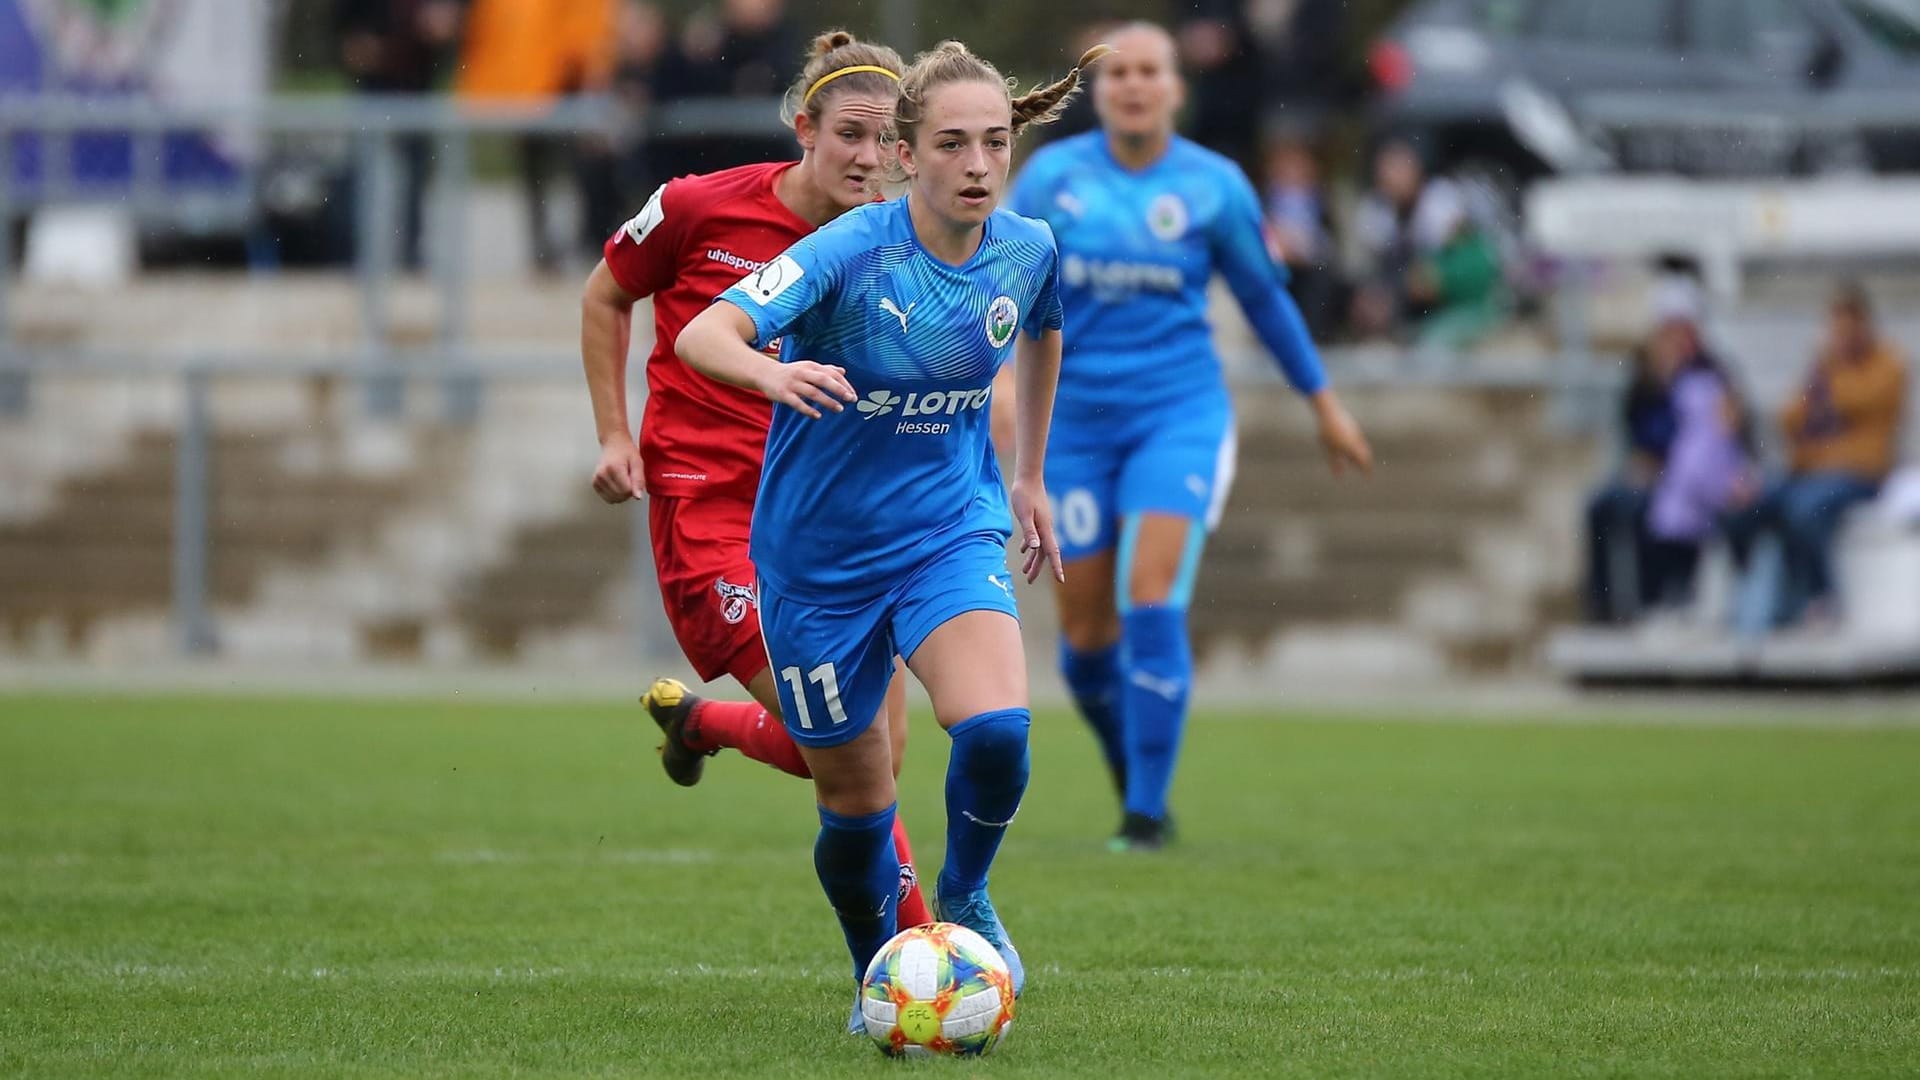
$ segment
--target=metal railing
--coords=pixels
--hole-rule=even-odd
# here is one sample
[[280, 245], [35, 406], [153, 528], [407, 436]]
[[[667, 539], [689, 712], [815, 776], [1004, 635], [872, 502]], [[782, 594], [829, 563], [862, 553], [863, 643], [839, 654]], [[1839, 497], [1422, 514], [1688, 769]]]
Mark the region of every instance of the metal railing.
[[[440, 383], [444, 415], [459, 422], [477, 416], [490, 384], [578, 379], [578, 356], [570, 351], [490, 348], [467, 339], [471, 268], [465, 233], [457, 217], [472, 193], [474, 139], [505, 134], [605, 134], [620, 128], [657, 135], [731, 137], [776, 135], [783, 131], [774, 102], [733, 100], [672, 102], [634, 118], [601, 99], [564, 100], [542, 110], [474, 108], [443, 99], [360, 97], [344, 99], [280, 99], [249, 107], [175, 109], [128, 101], [0, 100], [0, 421], [29, 412], [32, 380], [58, 376], [176, 380], [180, 388], [170, 545], [170, 627], [176, 649], [187, 655], [216, 650], [219, 641], [209, 599], [217, 422], [212, 404], [216, 381], [324, 377], [361, 388], [365, 410], [377, 417], [398, 417], [414, 379]], [[87, 131], [132, 131], [136, 164], [155, 157], [167, 133], [231, 128], [273, 137], [321, 135], [350, 141], [356, 182], [355, 277], [360, 327], [357, 344], [347, 348], [276, 347], [270, 359], [257, 350], [195, 350], [185, 354], [125, 349], [27, 347], [14, 338], [10, 319], [11, 219], [27, 207], [103, 199], [135, 207], [166, 208], [169, 196], [150, 160], [123, 190], [94, 190], [71, 182], [71, 170], [48, 169], [31, 189], [15, 188], [14, 137], [29, 132], [42, 138], [42, 162], [58, 154], [61, 142]], [[1330, 351], [1328, 368], [1343, 387], [1536, 387], [1555, 398], [1560, 421], [1579, 426], [1600, 415], [1598, 403], [1618, 383], [1620, 369], [1583, 352], [1557, 356], [1528, 370], [1479, 367], [1451, 354], [1419, 354], [1393, 348]], [[435, 142], [431, 274], [439, 306], [432, 343], [405, 347], [393, 344], [390, 293], [396, 266], [397, 140], [421, 135]], [[659, 611], [645, 529], [637, 529], [631, 552], [633, 649], [651, 656], [670, 641]], [[1262, 381], [1278, 378], [1264, 356], [1228, 357], [1234, 379]], [[244, 214], [252, 213], [260, 193], [244, 175], [229, 193]]]
[[[726, 138], [777, 135], [784, 131], [777, 99], [690, 99], [668, 102], [635, 114], [604, 97], [576, 97], [539, 105], [516, 102], [479, 103], [413, 95], [361, 95], [345, 98], [279, 98], [253, 104], [174, 106], [127, 98], [0, 97], [0, 351], [11, 345], [12, 221], [31, 206], [106, 202], [145, 214], [179, 209], [181, 199], [228, 201], [243, 221], [257, 216], [260, 196], [254, 177], [243, 168], [229, 190], [173, 189], [163, 174], [162, 151], [169, 134], [227, 132], [263, 138], [330, 136], [351, 142], [355, 186], [354, 264], [361, 318], [360, 360], [392, 367], [399, 351], [391, 345], [390, 284], [395, 272], [400, 200], [398, 141], [426, 137], [434, 142], [434, 191], [425, 212], [434, 240], [430, 264], [440, 311], [434, 345], [441, 358], [464, 349], [472, 268], [467, 234], [460, 219], [473, 187], [473, 140], [493, 135], [572, 135]], [[132, 171], [126, 184], [107, 187], [76, 182], [71, 160], [76, 137], [99, 132], [129, 133]], [[24, 189], [16, 183], [16, 145], [22, 135], [39, 140], [39, 182]], [[396, 401], [392, 379], [369, 380], [369, 406], [378, 412], [391, 412]], [[24, 408], [26, 387], [17, 371], [0, 390], [0, 407]]]

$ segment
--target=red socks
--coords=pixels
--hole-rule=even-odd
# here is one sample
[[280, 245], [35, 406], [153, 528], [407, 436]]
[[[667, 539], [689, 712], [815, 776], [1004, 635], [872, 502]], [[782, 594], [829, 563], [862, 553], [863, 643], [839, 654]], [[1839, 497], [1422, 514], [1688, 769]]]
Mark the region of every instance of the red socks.
[[905, 826], [896, 812], [893, 828], [893, 837], [899, 864], [901, 891], [897, 913], [897, 928], [907, 929], [934, 921], [920, 889]]
[[683, 733], [689, 747], [702, 752], [720, 749], [735, 749], [751, 759], [767, 764], [788, 774], [805, 779], [812, 776], [799, 751], [782, 723], [756, 701], [702, 701], [696, 707]]

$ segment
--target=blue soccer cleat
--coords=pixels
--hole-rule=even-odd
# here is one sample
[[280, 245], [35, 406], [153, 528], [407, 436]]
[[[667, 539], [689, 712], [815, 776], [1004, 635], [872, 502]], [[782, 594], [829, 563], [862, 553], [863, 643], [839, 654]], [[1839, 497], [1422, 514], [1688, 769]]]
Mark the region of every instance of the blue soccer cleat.
[[863, 1036], [867, 1034], [862, 1008], [863, 986], [856, 982], [856, 994], [847, 1028], [847, 1034], [852, 1035]]
[[937, 919], [958, 924], [980, 935], [999, 953], [1009, 968], [1015, 997], [1019, 997], [1024, 990], [1025, 978], [1024, 966], [1018, 953], [1012, 944], [984, 888], [951, 898], [942, 891], [936, 898], [935, 914]]

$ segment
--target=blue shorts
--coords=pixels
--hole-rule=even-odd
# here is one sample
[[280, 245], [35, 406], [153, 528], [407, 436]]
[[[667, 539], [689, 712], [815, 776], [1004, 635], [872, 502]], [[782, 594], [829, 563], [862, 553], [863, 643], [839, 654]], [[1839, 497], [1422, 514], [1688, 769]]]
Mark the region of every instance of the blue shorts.
[[1203, 523], [1208, 532], [1217, 525], [1234, 474], [1236, 447], [1232, 409], [1223, 400], [1216, 404], [1181, 403], [1181, 408], [1143, 410], [1117, 423], [1083, 424], [1056, 421], [1045, 465], [1045, 477], [1064, 560], [1075, 560], [1115, 547], [1123, 519], [1147, 512], [1170, 514]]
[[909, 659], [935, 629], [960, 614], [978, 610], [1001, 611], [1018, 619], [1004, 536], [978, 532], [959, 541], [928, 560], [882, 595], [841, 604], [823, 603], [782, 596], [777, 586], [763, 575], [758, 582], [758, 606], [762, 632], [772, 668], [786, 728], [797, 743], [821, 748], [843, 744], [862, 734], [881, 712], [897, 656]]

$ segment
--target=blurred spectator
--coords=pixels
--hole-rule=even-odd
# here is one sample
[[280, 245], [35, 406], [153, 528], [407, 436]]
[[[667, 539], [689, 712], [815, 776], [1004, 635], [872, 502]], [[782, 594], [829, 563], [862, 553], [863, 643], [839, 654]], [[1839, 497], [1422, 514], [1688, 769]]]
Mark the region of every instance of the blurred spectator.
[[1339, 283], [1333, 260], [1335, 248], [1317, 163], [1308, 144], [1297, 138], [1284, 138], [1274, 141], [1268, 149], [1262, 194], [1268, 231], [1275, 257], [1286, 265], [1290, 275], [1289, 288], [1315, 338], [1323, 341], [1335, 331], [1338, 318]]
[[581, 223], [582, 242], [591, 244], [607, 235], [670, 176], [659, 163], [663, 160], [652, 134], [652, 105], [675, 94], [683, 70], [665, 13], [648, 0], [622, 0], [616, 13], [613, 60], [608, 89], [625, 114], [619, 135], [612, 139], [584, 138], [578, 145], [577, 164], [583, 208]]
[[[1851, 508], [1875, 497], [1894, 464], [1906, 387], [1905, 363], [1894, 346], [1881, 337], [1874, 323], [1869, 295], [1857, 283], [1843, 286], [1830, 304], [1827, 337], [1803, 388], [1783, 409], [1778, 420], [1788, 449], [1788, 474], [1762, 487], [1749, 481], [1735, 497], [1737, 508], [1726, 520], [1727, 535], [1738, 563], [1749, 571], [1738, 628], [1748, 635], [1810, 619], [1825, 624], [1836, 618], [1832, 545], [1840, 523]], [[1756, 542], [1765, 537], [1778, 539], [1778, 558], [1756, 558]]]
[[[1447, 287], [1453, 284], [1453, 301], [1484, 300], [1490, 295], [1486, 282], [1474, 274], [1474, 260], [1483, 256], [1478, 228], [1462, 233], [1472, 224], [1461, 193], [1450, 180], [1428, 178], [1417, 149], [1407, 141], [1396, 139], [1383, 143], [1375, 153], [1373, 187], [1362, 200], [1354, 221], [1359, 260], [1351, 313], [1353, 330], [1361, 338], [1392, 338], [1400, 336], [1413, 317], [1448, 299]], [[1458, 283], [1445, 280], [1449, 268], [1461, 274]], [[1440, 255], [1450, 245], [1455, 245], [1445, 266]], [[1439, 333], [1453, 328], [1445, 323]]]
[[[471, 0], [457, 86], [461, 97], [480, 102], [546, 105], [563, 96], [604, 90], [610, 86], [614, 52], [614, 0]], [[547, 190], [550, 177], [568, 155], [566, 139], [555, 136], [531, 135], [520, 138], [518, 148], [527, 203], [533, 258], [539, 268], [550, 271], [560, 265], [560, 249], [552, 235]], [[580, 233], [595, 248], [602, 230], [594, 231], [589, 216], [583, 212]]]
[[[784, 0], [724, 0], [718, 11], [703, 8], [690, 19], [680, 41], [684, 62], [670, 89], [672, 96], [775, 98], [783, 94], [799, 71], [804, 44], [786, 10]], [[750, 163], [798, 156], [799, 150], [789, 132], [759, 138], [675, 140], [662, 146], [662, 155], [671, 155], [673, 174], [712, 171]]]
[[1258, 56], [1251, 42], [1241, 0], [1195, 0], [1187, 18], [1176, 27], [1178, 50], [1191, 93], [1187, 135], [1195, 141], [1234, 160], [1252, 174], [1260, 125], [1261, 76]]
[[[423, 94], [434, 88], [442, 63], [459, 33], [461, 11], [457, 0], [337, 0], [334, 10], [334, 26], [344, 66], [357, 92], [371, 94]], [[413, 271], [422, 265], [421, 246], [424, 194], [432, 159], [431, 138], [423, 134], [403, 136], [396, 140], [401, 166], [401, 265]]]
[[1621, 418], [1625, 460], [1616, 477], [1593, 496], [1588, 507], [1587, 616], [1594, 623], [1630, 622], [1650, 607], [1683, 603], [1689, 595], [1700, 547], [1712, 530], [1716, 514], [1731, 502], [1747, 460], [1744, 410], [1727, 372], [1706, 349], [1700, 333], [1700, 292], [1689, 283], [1669, 281], [1655, 293], [1655, 330], [1635, 356], [1636, 368], [1623, 403]]
[[1753, 465], [1748, 411], [1730, 375], [1702, 345], [1698, 321], [1698, 291], [1689, 283], [1668, 284], [1664, 311], [1650, 347], [1669, 357], [1660, 364], [1676, 369], [1669, 396], [1674, 426], [1666, 460], [1654, 485], [1646, 519], [1645, 570], [1641, 577], [1641, 599], [1652, 608], [1677, 608], [1690, 603], [1701, 550], [1715, 532], [1720, 516], [1732, 503], [1742, 481]]
[[1460, 187], [1448, 181], [1429, 184], [1417, 208], [1414, 225], [1416, 248], [1423, 253], [1406, 274], [1404, 293], [1411, 312], [1419, 315], [1414, 339], [1423, 348], [1462, 349], [1477, 343], [1501, 323], [1510, 307], [1501, 260], [1495, 242], [1469, 213]]
[[1347, 91], [1340, 64], [1346, 34], [1347, 0], [1245, 0], [1244, 17], [1257, 62], [1261, 92], [1255, 100], [1263, 103], [1268, 114], [1262, 118], [1269, 128], [1278, 122], [1295, 131], [1319, 131], [1329, 111]]
[[682, 39], [688, 67], [686, 93], [703, 96], [772, 97], [782, 95], [798, 71], [802, 44], [786, 12], [784, 0], [725, 0], [719, 11], [703, 10], [691, 17]]

